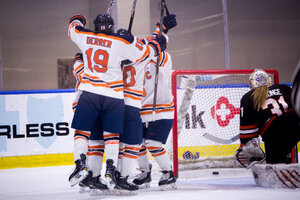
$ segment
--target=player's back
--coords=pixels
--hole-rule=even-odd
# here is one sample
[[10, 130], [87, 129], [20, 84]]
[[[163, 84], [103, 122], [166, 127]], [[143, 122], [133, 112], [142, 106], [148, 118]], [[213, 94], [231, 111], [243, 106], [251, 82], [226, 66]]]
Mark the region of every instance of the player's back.
[[[161, 56], [158, 81], [156, 105], [157, 115], [157, 119], [169, 119], [173, 118], [174, 104], [173, 100], [173, 96], [169, 84], [172, 71], [171, 72], [172, 66], [172, 62], [170, 54], [166, 52], [161, 52]], [[152, 60], [146, 65], [145, 72], [144, 95], [142, 101], [142, 108], [140, 112], [143, 122], [151, 121], [152, 117], [153, 104], [154, 94], [155, 76], [156, 72], [156, 62]]]
[[122, 71], [120, 66], [122, 60], [129, 59], [134, 60], [140, 57], [142, 53], [133, 45], [133, 39], [132, 41], [122, 38], [117, 35], [113, 34], [95, 33], [81, 26], [74, 27], [70, 26], [69, 33], [71, 39], [80, 49], [83, 54], [83, 58], [86, 68], [79, 89], [82, 90], [111, 97], [123, 99], [123, 82]]
[[291, 101], [290, 97], [291, 93], [291, 89], [289, 86], [282, 84], [277, 84], [269, 87], [268, 96], [264, 103], [263, 104], [262, 108], [258, 111], [256, 111], [254, 107], [253, 94], [254, 90], [249, 91], [249, 92], [244, 95], [241, 101], [241, 116], [242, 116], [241, 120], [241, 124], [249, 123], [256, 121], [256, 123], [258, 123], [260, 127], [264, 125], [266, 122], [275, 117], [279, 117], [280, 116], [285, 112], [287, 112], [290, 108], [291, 110]]

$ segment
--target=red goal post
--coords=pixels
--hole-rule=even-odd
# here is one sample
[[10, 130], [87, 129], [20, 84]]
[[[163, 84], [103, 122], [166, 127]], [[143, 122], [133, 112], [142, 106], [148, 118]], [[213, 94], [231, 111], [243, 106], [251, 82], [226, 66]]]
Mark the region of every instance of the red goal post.
[[[237, 149], [237, 144], [217, 144], [216, 142], [208, 141], [204, 136], [207, 132], [218, 135], [227, 142], [239, 133], [239, 116], [239, 103], [241, 98], [246, 92], [250, 90], [249, 85], [249, 76], [255, 69], [239, 70], [175, 70], [172, 74], [172, 91], [174, 98], [174, 106], [175, 106], [172, 142], [173, 147], [172, 151], [174, 175], [178, 178], [179, 164], [188, 164], [191, 169], [195, 168], [197, 162], [216, 160], [223, 162], [229, 158], [233, 158], [235, 150]], [[277, 71], [273, 69], [265, 69], [272, 79], [273, 84], [279, 84], [279, 75]], [[223, 112], [231, 112], [227, 115], [224, 114], [216, 115], [225, 106], [221, 104], [226, 104]], [[227, 128], [232, 125], [231, 129]], [[203, 165], [207, 167], [207, 163]], [[224, 168], [224, 165], [219, 166]]]

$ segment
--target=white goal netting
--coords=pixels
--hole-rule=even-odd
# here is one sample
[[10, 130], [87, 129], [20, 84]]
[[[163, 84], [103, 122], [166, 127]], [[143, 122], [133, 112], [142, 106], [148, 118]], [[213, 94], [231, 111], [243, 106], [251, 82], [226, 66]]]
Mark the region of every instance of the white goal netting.
[[[243, 95], [250, 90], [249, 85], [249, 76], [254, 70], [178, 70], [173, 72], [172, 79], [172, 88], [174, 97], [175, 109], [175, 116], [173, 130], [173, 138], [169, 137], [166, 147], [173, 159], [174, 171], [177, 176], [179, 170], [189, 169], [227, 167], [241, 167], [234, 158], [235, 151], [239, 146], [239, 141], [238, 137], [239, 131], [239, 114], [240, 100]], [[278, 74], [276, 70], [266, 70], [272, 79], [272, 83], [278, 83]]]

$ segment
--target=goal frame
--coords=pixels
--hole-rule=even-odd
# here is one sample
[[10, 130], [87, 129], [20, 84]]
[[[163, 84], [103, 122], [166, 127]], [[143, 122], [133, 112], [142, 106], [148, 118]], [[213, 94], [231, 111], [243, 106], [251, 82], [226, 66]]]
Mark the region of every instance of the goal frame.
[[[249, 75], [256, 69], [236, 69], [234, 70], [177, 70], [173, 71], [171, 79], [172, 89], [173, 98], [174, 104], [174, 121], [172, 130], [173, 154], [173, 166], [174, 176], [178, 178], [178, 130], [177, 105], [178, 105], [177, 98], [177, 78], [175, 78], [179, 75], [205, 75], [209, 74], [214, 75], [235, 74], [249, 74]], [[273, 74], [274, 78], [274, 84], [278, 84], [279, 82], [279, 75], [277, 70], [273, 69], [263, 69], [269, 74]]]

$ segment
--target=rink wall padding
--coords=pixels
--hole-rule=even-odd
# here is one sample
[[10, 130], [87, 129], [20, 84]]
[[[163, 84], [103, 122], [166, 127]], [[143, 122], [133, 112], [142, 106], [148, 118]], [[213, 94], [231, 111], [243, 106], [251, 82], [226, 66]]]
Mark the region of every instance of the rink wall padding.
[[[75, 97], [75, 91], [71, 89], [69, 90], [61, 89], [63, 90], [45, 90], [23, 91], [0, 91], [0, 169], [5, 169], [23, 167], [38, 167], [47, 166], [70, 165], [74, 165], [73, 154], [73, 140], [74, 130], [70, 127], [73, 115], [72, 104]], [[181, 157], [187, 150], [196, 153], [200, 150], [200, 157], [209, 156], [225, 156], [234, 154], [234, 151], [238, 148], [237, 144], [225, 145], [214, 145], [210, 144], [202, 145], [198, 143], [195, 145], [188, 145], [188, 147], [179, 147], [178, 157]], [[201, 152], [209, 152], [209, 155], [206, 155]], [[227, 153], [228, 146], [231, 146]], [[298, 143], [298, 150], [300, 149]]]
[[20, 167], [29, 167], [52, 166], [73, 164], [73, 137], [74, 131], [70, 127], [73, 115], [72, 106], [75, 94], [75, 90], [45, 90], [23, 91], [0, 91], [0, 169], [4, 169]]

